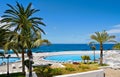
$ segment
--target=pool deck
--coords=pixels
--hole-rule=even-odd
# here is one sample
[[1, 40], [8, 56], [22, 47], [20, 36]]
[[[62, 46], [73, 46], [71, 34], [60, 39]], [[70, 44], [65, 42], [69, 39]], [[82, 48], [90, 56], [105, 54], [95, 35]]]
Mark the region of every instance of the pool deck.
[[[63, 51], [59, 52], [51, 52], [37, 53], [33, 53], [33, 60], [35, 64], [33, 65], [37, 65], [52, 64], [57, 65], [61, 63], [54, 62], [52, 61], [44, 60], [44, 57], [49, 56], [56, 55], [71, 54], [81, 54], [85, 55], [89, 54], [93, 54], [93, 51], [79, 51], [81, 52], [77, 51]], [[109, 50], [111, 51], [104, 51], [104, 54], [108, 56], [105, 56], [105, 59], [112, 59], [109, 61], [113, 61], [115, 59], [116, 60], [120, 60], [118, 59], [119, 57], [117, 56], [120, 56], [120, 53], [119, 52], [115, 53], [117, 52], [115, 51]], [[10, 73], [15, 72], [21, 72], [22, 68], [21, 67], [22, 62], [21, 61], [17, 61], [19, 62], [11, 63], [9, 65], [10, 69]], [[106, 76], [107, 77], [120, 77], [120, 73], [116, 73], [120, 71], [120, 70], [117, 70], [109, 68], [110, 69], [104, 69]], [[7, 69], [6, 70], [7, 66], [8, 65], [3, 65], [1, 66], [0, 67], [0, 74], [5, 73], [6, 73]], [[114, 72], [118, 75], [115, 76], [112, 76], [111, 73]], [[11, 57], [17, 57], [16, 54], [11, 54]], [[94, 53], [98, 54], [101, 52], [97, 51]], [[27, 58], [27, 56], [25, 53], [25, 58]], [[21, 54], [19, 54], [19, 57], [21, 57]], [[13, 64], [15, 67], [16, 68], [13, 68]]]
[[[22, 70], [21, 61], [13, 63], [11, 63], [9, 65], [9, 73], [17, 72], [21, 72]], [[0, 66], [0, 74], [6, 74], [7, 72], [7, 64]]]

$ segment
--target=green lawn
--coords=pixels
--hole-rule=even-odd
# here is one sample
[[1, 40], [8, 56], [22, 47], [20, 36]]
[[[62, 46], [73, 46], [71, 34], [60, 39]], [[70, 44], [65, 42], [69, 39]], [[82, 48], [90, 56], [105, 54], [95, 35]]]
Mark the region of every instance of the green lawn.
[[[9, 77], [26, 77], [20, 72], [16, 73], [11, 73]], [[1, 76], [0, 74], [0, 77], [7, 77], [7, 75], [6, 74], [2, 74]]]

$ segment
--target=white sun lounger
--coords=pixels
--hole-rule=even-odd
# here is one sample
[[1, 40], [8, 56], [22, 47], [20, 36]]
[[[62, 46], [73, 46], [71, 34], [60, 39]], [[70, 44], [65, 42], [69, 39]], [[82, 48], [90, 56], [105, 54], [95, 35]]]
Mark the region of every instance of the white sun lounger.
[[112, 68], [113, 69], [120, 69], [120, 63], [115, 63], [111, 66]]
[[15, 69], [16, 69], [16, 68], [15, 64], [12, 64], [12, 68]]
[[21, 64], [17, 67], [22, 68], [22, 64]]

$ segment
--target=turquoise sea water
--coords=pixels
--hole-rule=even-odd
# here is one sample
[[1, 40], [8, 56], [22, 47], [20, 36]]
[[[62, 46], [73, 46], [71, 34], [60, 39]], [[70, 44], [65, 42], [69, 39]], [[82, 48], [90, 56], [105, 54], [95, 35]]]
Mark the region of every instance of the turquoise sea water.
[[[67, 62], [72, 61], [75, 62], [73, 61], [77, 62], [81, 62], [82, 61], [81, 56], [83, 55], [79, 54], [74, 54], [70, 55], [72, 54], [69, 54], [65, 55], [60, 55], [48, 56], [43, 59], [48, 60], [56, 62]], [[94, 58], [93, 54], [89, 54], [88, 56], [90, 56], [90, 59], [93, 60], [94, 60]], [[97, 54], [95, 55], [96, 59], [99, 59], [100, 55], [99, 57], [99, 54]]]

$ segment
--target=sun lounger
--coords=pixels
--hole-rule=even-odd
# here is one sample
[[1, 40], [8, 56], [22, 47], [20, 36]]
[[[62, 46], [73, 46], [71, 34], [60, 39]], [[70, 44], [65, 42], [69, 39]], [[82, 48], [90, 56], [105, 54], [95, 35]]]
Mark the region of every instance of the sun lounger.
[[15, 69], [16, 69], [16, 68], [15, 64], [12, 64], [12, 68]]
[[1, 75], [3, 73], [1, 72], [0, 72]]
[[21, 64], [17, 67], [22, 68], [22, 64]]
[[120, 63], [114, 63], [110, 65], [112, 69], [120, 69]]

